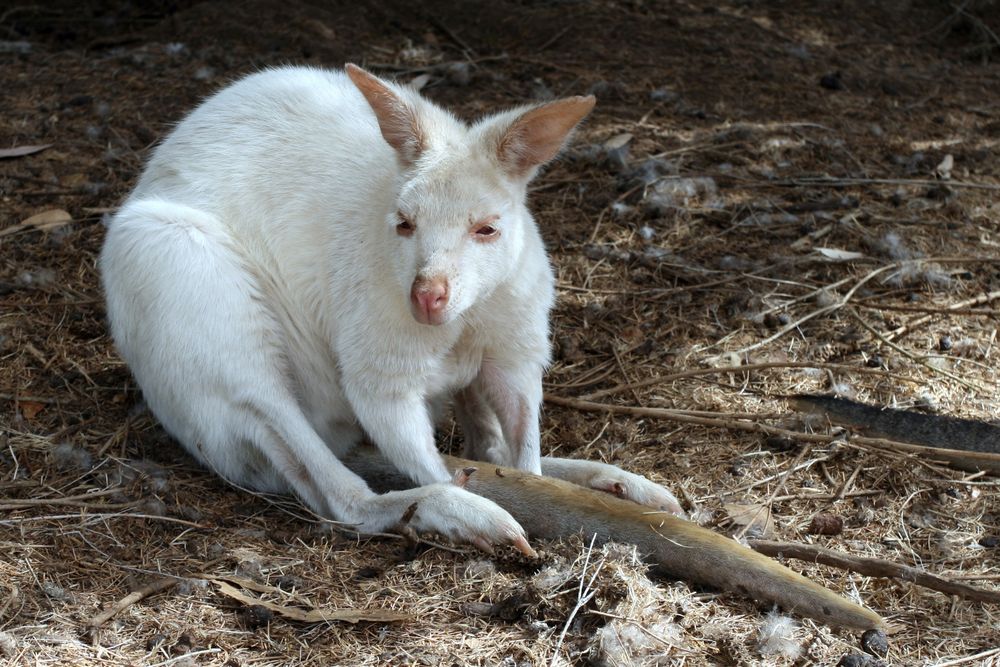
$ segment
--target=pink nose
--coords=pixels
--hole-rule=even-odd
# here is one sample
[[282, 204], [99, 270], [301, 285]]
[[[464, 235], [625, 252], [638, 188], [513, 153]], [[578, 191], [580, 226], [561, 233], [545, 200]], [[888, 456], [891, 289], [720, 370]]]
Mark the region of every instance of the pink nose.
[[443, 323], [443, 315], [448, 302], [449, 294], [449, 288], [447, 278], [443, 277], [428, 278], [419, 276], [414, 280], [411, 290], [411, 305], [414, 317], [419, 323], [436, 325]]

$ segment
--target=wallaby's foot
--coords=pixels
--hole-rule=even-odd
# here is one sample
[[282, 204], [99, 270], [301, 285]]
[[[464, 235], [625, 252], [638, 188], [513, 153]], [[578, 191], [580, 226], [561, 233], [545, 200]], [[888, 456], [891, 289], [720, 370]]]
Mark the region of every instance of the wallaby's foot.
[[677, 499], [671, 492], [659, 485], [641, 476], [623, 470], [613, 465], [590, 461], [549, 457], [542, 457], [542, 470], [544, 475], [559, 478], [581, 486], [605, 492], [657, 510], [669, 512], [680, 517], [686, 516]]
[[[365, 512], [367, 519], [359, 523], [359, 530], [366, 533], [379, 532], [404, 526], [420, 533], [437, 533], [453, 541], [470, 543], [491, 555], [495, 545], [511, 544], [525, 556], [536, 557], [536, 553], [529, 544], [524, 529], [508, 512], [492, 501], [465, 490], [455, 483], [441, 483], [423, 486], [403, 491], [391, 492], [371, 498]], [[467, 468], [456, 473], [456, 482], [464, 484], [471, 472]]]

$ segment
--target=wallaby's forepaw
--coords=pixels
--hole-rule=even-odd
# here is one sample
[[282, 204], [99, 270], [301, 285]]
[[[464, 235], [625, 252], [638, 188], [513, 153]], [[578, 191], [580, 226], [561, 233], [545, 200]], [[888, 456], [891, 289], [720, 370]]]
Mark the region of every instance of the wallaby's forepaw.
[[[470, 543], [491, 555], [496, 545], [511, 544], [523, 554], [533, 558], [537, 555], [528, 542], [523, 528], [508, 512], [492, 501], [467, 491], [460, 486], [475, 472], [475, 468], [459, 471], [454, 483], [429, 485], [401, 493], [409, 496], [404, 510], [396, 524], [397, 530], [408, 528], [421, 533], [437, 533], [453, 541]], [[386, 494], [383, 499], [391, 497], [395, 494]]]

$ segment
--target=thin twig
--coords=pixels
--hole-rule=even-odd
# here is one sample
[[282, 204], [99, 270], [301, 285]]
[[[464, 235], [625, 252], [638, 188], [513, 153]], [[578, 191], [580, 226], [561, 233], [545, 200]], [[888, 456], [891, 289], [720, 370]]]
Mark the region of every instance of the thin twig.
[[1000, 310], [994, 309], [961, 308], [951, 307], [913, 306], [872, 302], [866, 302], [864, 303], [856, 302], [855, 307], [870, 310], [885, 310], [905, 312], [926, 313], [941, 315], [987, 316], [994, 317], [1000, 316]]
[[947, 370], [935, 366], [927, 361], [925, 357], [921, 357], [909, 351], [895, 343], [879, 332], [855, 311], [852, 309], [848, 311], [860, 325], [880, 341], [900, 354], [929, 370], [933, 373], [945, 376], [971, 389], [989, 394], [990, 390]]
[[573, 24], [571, 23], [559, 31], [537, 48], [534, 52], [538, 53], [544, 51], [566, 34], [573, 28]]
[[766, 345], [797, 329], [804, 323], [814, 318], [840, 309], [846, 306], [857, 290], [881, 273], [893, 268], [898, 268], [897, 264], [891, 264], [879, 268], [867, 274], [852, 287], [838, 302], [818, 309], [787, 325], [774, 334], [756, 343], [735, 352], [736, 355], [742, 355]]
[[458, 46], [462, 49], [466, 56], [471, 57], [476, 57], [476, 51], [444, 23], [435, 17], [431, 16], [429, 19], [432, 24], [441, 31]]
[[977, 662], [984, 659], [995, 655], [1000, 654], [1000, 647], [992, 648], [970, 656], [955, 659], [944, 662], [936, 663], [929, 667], [953, 667], [964, 664], [976, 662], [978, 664], [985, 665], [990, 664], [985, 662]]
[[16, 602], [20, 599], [20, 590], [18, 586], [11, 584], [11, 591], [4, 603], [0, 608], [0, 622], [2, 622], [7, 610]]
[[79, 519], [86, 519], [90, 520], [101, 519], [136, 518], [175, 523], [195, 528], [204, 529], [209, 526], [173, 517], [134, 513], [94, 513], [78, 514], [46, 515], [40, 516], [22, 517], [14, 519], [0, 520], [0, 525], [7, 526], [30, 522], [56, 520]]
[[87, 624], [92, 643], [96, 644], [98, 640], [98, 630], [101, 625], [117, 614], [145, 598], [173, 587], [178, 583], [179, 579], [172, 577], [166, 577], [154, 581], [130, 593], [110, 608], [93, 617]]
[[120, 503], [92, 503], [84, 501], [57, 498], [35, 500], [27, 499], [9, 499], [0, 501], [0, 511], [7, 511], [44, 506], [64, 506], [98, 510], [107, 510], [124, 509], [138, 505], [141, 501], [131, 501]]
[[[763, 186], [799, 187], [806, 185], [826, 185], [834, 187], [849, 185], [869, 185], [869, 184], [906, 186], [907, 185], [931, 187], [941, 185], [942, 181], [930, 179], [863, 178], [808, 177], [770, 182], [759, 184]], [[946, 185], [950, 187], [978, 189], [994, 191], [1000, 191], [1000, 185], [960, 181], [946, 181]]]
[[[996, 290], [986, 294], [962, 301], [956, 303], [939, 312], [945, 312], [964, 309], [970, 306], [985, 304], [1000, 298], [1000, 290]], [[886, 334], [887, 340], [894, 341], [919, 326], [933, 319], [935, 313], [929, 313], [929, 314], [919, 317], [901, 326]]]
[[585, 582], [590, 559], [596, 538], [596, 532], [592, 537], [589, 545], [585, 552], [583, 567], [581, 573], [576, 605], [568, 616], [553, 652], [553, 656], [550, 665], [555, 665], [563, 642], [571, 624], [577, 614], [594, 596], [598, 590], [593, 585], [603, 566], [603, 561], [596, 564], [590, 580]]
[[209, 648], [188, 652], [148, 666], [149, 667], [167, 667], [175, 663], [200, 655], [213, 654], [222, 652], [222, 648]]
[[750, 520], [746, 522], [736, 535], [736, 539], [741, 540], [755, 523], [762, 512], [766, 511], [766, 518], [770, 517], [771, 509], [779, 491], [785, 487], [788, 479], [798, 465], [811, 450], [811, 445], [805, 445], [798, 453], [792, 463], [788, 468], [778, 475], [779, 479], [778, 482], [771, 491], [769, 497], [763, 502]]
[[4, 400], [34, 402], [46, 404], [58, 404], [60, 400], [56, 399], [36, 396], [15, 394], [0, 392], [0, 400]]
[[1000, 603], [1000, 591], [986, 590], [949, 580], [914, 567], [905, 565], [882, 559], [860, 557], [808, 544], [779, 542], [764, 540], [749, 540], [749, 544], [754, 550], [772, 557], [782, 556], [852, 571], [867, 576], [898, 579], [911, 582], [919, 586], [966, 599], [991, 603]]
[[622, 384], [606, 389], [590, 393], [580, 397], [586, 400], [591, 400], [616, 394], [623, 391], [648, 387], [690, 377], [713, 374], [738, 373], [777, 368], [809, 368], [838, 370], [843, 372], [878, 375], [901, 381], [920, 384], [922, 380], [910, 378], [879, 369], [863, 367], [855, 367], [839, 364], [824, 362], [786, 362], [769, 362], [708, 368], [691, 369], [638, 381], [628, 384]]
[[[808, 469], [817, 464], [829, 461], [832, 457], [828, 455], [824, 456], [819, 456], [801, 463], [802, 455], [809, 450], [805, 446], [790, 467], [785, 470], [755, 481], [734, 490], [732, 493], [738, 495], [745, 494], [746, 492], [780, 478], [782, 481], [778, 488], [779, 490], [788, 476], [793, 473]], [[773, 502], [774, 497], [771, 497], [768, 502]]]

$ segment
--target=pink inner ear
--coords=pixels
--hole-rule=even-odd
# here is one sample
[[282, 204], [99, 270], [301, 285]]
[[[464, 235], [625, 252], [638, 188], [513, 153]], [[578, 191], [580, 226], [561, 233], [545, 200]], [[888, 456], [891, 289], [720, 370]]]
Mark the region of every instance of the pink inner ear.
[[498, 147], [498, 156], [501, 162], [517, 175], [524, 175], [533, 168], [551, 160], [558, 153], [570, 132], [590, 111], [596, 102], [593, 96], [562, 99], [528, 111], [514, 122], [502, 138]]
[[347, 65], [345, 71], [368, 102], [376, 117], [383, 137], [405, 163], [413, 163], [425, 148], [425, 138], [415, 112], [407, 102], [402, 99], [386, 84], [366, 71], [353, 65]]

